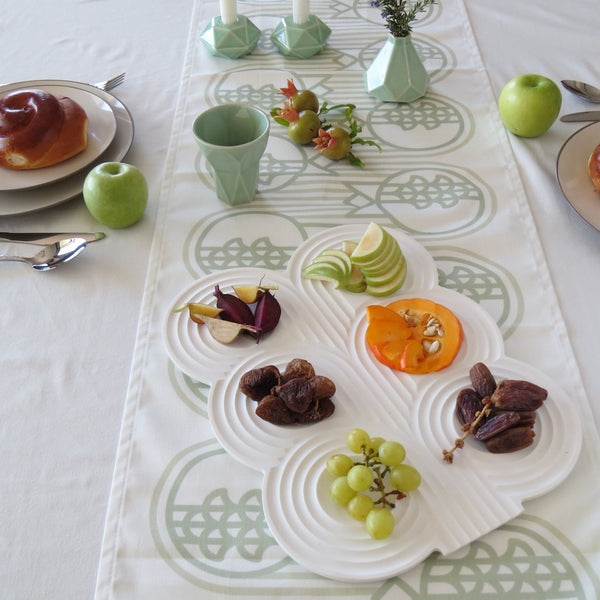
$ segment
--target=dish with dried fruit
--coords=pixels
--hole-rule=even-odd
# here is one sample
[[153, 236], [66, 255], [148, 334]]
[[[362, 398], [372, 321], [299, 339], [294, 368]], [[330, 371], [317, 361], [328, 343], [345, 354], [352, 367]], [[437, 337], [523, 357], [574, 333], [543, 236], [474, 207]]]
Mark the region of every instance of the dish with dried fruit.
[[[209, 384], [208, 413], [214, 433], [225, 450], [238, 461], [263, 473], [262, 498], [267, 524], [284, 551], [308, 570], [341, 581], [361, 582], [379, 580], [403, 573], [434, 551], [448, 554], [504, 524], [522, 512], [524, 501], [548, 492], [566, 478], [576, 462], [581, 444], [581, 422], [567, 394], [543, 373], [526, 364], [505, 357], [502, 335], [493, 320], [482, 307], [459, 293], [439, 287], [434, 260], [421, 245], [398, 230], [387, 230], [398, 239], [408, 265], [407, 277], [401, 289], [386, 300], [387, 304], [417, 297], [446, 307], [460, 322], [464, 339], [451, 363], [441, 371], [416, 375], [392, 369], [378, 361], [366, 344], [367, 308], [374, 300], [366, 294], [345, 293], [324, 282], [304, 279], [302, 269], [322, 250], [342, 244], [344, 240], [359, 239], [368, 223], [329, 229], [310, 238], [292, 255], [286, 272], [242, 267], [208, 275], [183, 289], [168, 308], [162, 332], [168, 355], [177, 367], [196, 380]], [[331, 477], [324, 467], [329, 456], [345, 452], [345, 434], [357, 426], [385, 439], [401, 441], [413, 467], [421, 474], [422, 483], [394, 508], [395, 528], [385, 540], [372, 540], [363, 523], [348, 518], [347, 509], [330, 500]], [[533, 444], [510, 454], [491, 454], [482, 442], [469, 435], [452, 466], [443, 461], [442, 450], [450, 447], [462, 429], [455, 410], [459, 390], [470, 386], [469, 369], [482, 360], [498, 380], [526, 380], [545, 388], [549, 394], [537, 411]], [[322, 421], [300, 425], [274, 425], [256, 415], [256, 403], [239, 390], [240, 379], [249, 371], [273, 364], [281, 373], [298, 356], [310, 361], [318, 373], [335, 383], [335, 411]], [[216, 284], [223, 288], [261, 280], [278, 286], [277, 295], [282, 311], [280, 322], [258, 345], [241, 338], [228, 345], [218, 344], [184, 312], [174, 314], [171, 309], [187, 302], [210, 303]], [[453, 503], [439, 502], [443, 497], [453, 497]]]

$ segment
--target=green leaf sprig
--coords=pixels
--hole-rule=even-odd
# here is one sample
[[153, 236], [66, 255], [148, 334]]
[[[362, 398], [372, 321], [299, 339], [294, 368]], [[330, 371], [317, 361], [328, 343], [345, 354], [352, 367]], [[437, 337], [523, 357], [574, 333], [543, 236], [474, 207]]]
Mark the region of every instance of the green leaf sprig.
[[436, 0], [419, 0], [412, 5], [406, 0], [372, 0], [369, 5], [380, 9], [382, 18], [386, 20], [387, 27], [391, 35], [397, 38], [406, 37], [410, 36], [412, 29], [412, 23], [417, 19], [417, 15], [425, 10], [427, 6], [435, 4]]

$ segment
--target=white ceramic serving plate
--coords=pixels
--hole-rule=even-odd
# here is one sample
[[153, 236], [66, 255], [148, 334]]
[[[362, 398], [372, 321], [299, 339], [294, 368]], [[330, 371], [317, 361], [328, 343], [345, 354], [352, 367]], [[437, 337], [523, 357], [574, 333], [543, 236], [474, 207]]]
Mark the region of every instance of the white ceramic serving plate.
[[107, 161], [121, 161], [130, 149], [134, 136], [134, 125], [132, 117], [125, 105], [119, 100], [110, 94], [88, 84], [59, 80], [32, 80], [0, 86], [0, 93], [19, 88], [52, 86], [67, 87], [76, 90], [83, 90], [107, 103], [112, 110], [116, 124], [116, 131], [107, 148], [91, 163], [87, 165], [89, 169], [83, 168], [68, 176], [53, 183], [30, 189], [22, 190], [0, 191], [0, 217], [21, 215], [36, 212], [63, 203], [81, 194], [85, 177], [94, 164]]
[[558, 182], [565, 197], [578, 214], [600, 232], [600, 196], [589, 176], [588, 167], [588, 160], [593, 150], [600, 142], [600, 122], [595, 122], [584, 127], [572, 135], [563, 145], [558, 155], [556, 169]]
[[[382, 299], [335, 290], [332, 285], [302, 279], [301, 268], [325, 247], [339, 247], [344, 239], [359, 240], [367, 224], [333, 228], [309, 239], [292, 257], [286, 273], [244, 268], [210, 274], [176, 295], [164, 320], [163, 335], [168, 354], [178, 368], [190, 376], [211, 385], [208, 402], [209, 420], [220, 443], [237, 460], [264, 473], [262, 496], [266, 520], [278, 543], [292, 558], [315, 573], [341, 581], [362, 582], [384, 579], [404, 572], [435, 551], [447, 555], [516, 517], [523, 511], [522, 501], [544, 494], [560, 483], [573, 468], [581, 447], [581, 422], [566, 394], [540, 371], [504, 356], [502, 336], [494, 321], [480, 306], [459, 293], [439, 287], [433, 259], [420, 244], [399, 231], [390, 231], [401, 245], [409, 266], [407, 280], [397, 294]], [[345, 451], [346, 431], [358, 425], [374, 435], [402, 442], [407, 451], [406, 461], [419, 469], [424, 483], [393, 509], [397, 524], [391, 537], [382, 541], [371, 540], [362, 524], [354, 521], [328, 497], [331, 478], [324, 469], [329, 455]], [[386, 368], [373, 358], [364, 340], [367, 323], [364, 307], [409, 297], [425, 297], [449, 307], [461, 321], [466, 338], [452, 366], [435, 374], [412, 376]], [[465, 449], [458, 451], [452, 466], [442, 460], [442, 449], [449, 449], [460, 432], [454, 409], [459, 390], [470, 385], [468, 371], [478, 361], [486, 362], [497, 378], [527, 379], [549, 389], [549, 398], [538, 412], [534, 445], [513, 454], [491, 455], [477, 442], [468, 438]], [[288, 361], [296, 357], [308, 359], [318, 372], [336, 383], [335, 414], [322, 422], [306, 426], [274, 426], [255, 415], [256, 403], [245, 398], [237, 389], [242, 374], [253, 368], [273, 364], [283, 369]], [[227, 347], [214, 341], [205, 329], [190, 320], [187, 311], [175, 313], [171, 310], [190, 301], [212, 304], [215, 283], [228, 292], [233, 284], [254, 284], [262, 278], [265, 283], [279, 285], [276, 295], [282, 307], [281, 323], [258, 344], [243, 336]]]
[[[113, 140], [117, 128], [115, 115], [110, 105], [100, 97], [84, 89], [80, 89], [71, 85], [50, 85], [39, 85], [35, 88], [50, 93], [57, 97], [66, 96], [78, 103], [85, 111], [88, 117], [88, 130], [87, 137], [88, 141], [86, 149], [69, 159], [55, 165], [39, 169], [25, 170], [0, 169], [0, 191], [25, 190], [49, 184], [67, 177], [88, 165], [100, 156]], [[1, 95], [10, 90], [0, 90]]]

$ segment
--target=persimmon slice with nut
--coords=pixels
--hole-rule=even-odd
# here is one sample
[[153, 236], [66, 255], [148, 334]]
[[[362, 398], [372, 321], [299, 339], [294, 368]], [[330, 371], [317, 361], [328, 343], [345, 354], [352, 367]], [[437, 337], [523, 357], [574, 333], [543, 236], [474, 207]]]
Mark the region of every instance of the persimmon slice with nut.
[[372, 305], [367, 307], [367, 318], [369, 323], [366, 333], [366, 343], [378, 361], [391, 368], [413, 374], [423, 374], [438, 371], [450, 365], [458, 353], [463, 342], [463, 331], [460, 321], [447, 307], [427, 299], [419, 298], [396, 300], [386, 306]]

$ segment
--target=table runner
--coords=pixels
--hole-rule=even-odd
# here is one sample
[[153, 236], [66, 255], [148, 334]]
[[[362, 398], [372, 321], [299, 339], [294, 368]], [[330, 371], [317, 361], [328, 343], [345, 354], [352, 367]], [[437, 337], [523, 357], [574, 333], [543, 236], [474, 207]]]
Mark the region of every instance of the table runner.
[[[254, 53], [236, 61], [211, 57], [199, 41], [199, 34], [218, 9], [217, 2], [196, 2], [163, 185], [106, 526], [97, 587], [97, 598], [232, 597], [299, 597], [422, 598], [509, 597], [520, 598], [596, 598], [600, 594], [597, 510], [599, 442], [520, 179], [461, 0], [445, 1], [428, 10], [414, 31], [415, 44], [432, 78], [427, 96], [409, 105], [382, 104], [365, 95], [362, 75], [387, 36], [378, 11], [364, 1], [313, 2], [310, 9], [333, 28], [325, 51], [307, 60], [285, 59], [268, 39], [279, 18], [292, 11], [286, 2], [239, 2], [239, 8], [264, 32]], [[373, 221], [402, 230], [421, 242], [435, 259], [441, 285], [460, 291], [482, 305], [494, 317], [504, 336], [507, 355], [531, 364], [553, 377], [577, 405], [584, 425], [582, 454], [573, 472], [554, 492], [526, 503], [524, 514], [451, 556], [434, 554], [406, 574], [383, 582], [352, 586], [314, 576], [288, 558], [276, 544], [263, 520], [260, 493], [262, 476], [229, 458], [215, 439], [206, 415], [207, 386], [178, 371], [165, 355], [161, 330], [168, 306], [181, 289], [203, 275], [227, 267], [250, 266], [282, 270], [296, 247], [310, 236], [332, 226]], [[384, 148], [356, 147], [366, 169], [329, 161], [312, 150], [295, 146], [275, 122], [262, 163], [259, 191], [253, 204], [232, 208], [218, 202], [206, 166], [191, 135], [191, 122], [200, 111], [222, 102], [245, 101], [267, 110], [281, 102], [275, 91], [290, 77], [331, 103], [354, 101], [363, 137], [376, 140]]]

